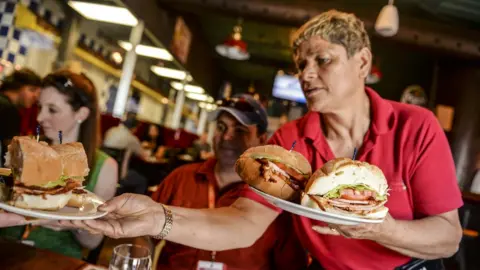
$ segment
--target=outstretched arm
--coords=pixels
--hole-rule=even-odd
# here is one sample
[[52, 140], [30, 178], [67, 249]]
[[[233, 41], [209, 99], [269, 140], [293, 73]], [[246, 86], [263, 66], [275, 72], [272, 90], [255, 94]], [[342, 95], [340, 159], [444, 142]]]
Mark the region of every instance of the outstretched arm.
[[[190, 209], [178, 207], [169, 207], [173, 214], [173, 226], [166, 240], [199, 249], [220, 251], [231, 249], [249, 247], [261, 236], [278, 215], [277, 212], [261, 204], [245, 198], [241, 198], [229, 207], [210, 209]], [[124, 194], [113, 199], [98, 210], [110, 212], [106, 218], [99, 220], [71, 221], [62, 221], [63, 224], [68, 224], [97, 233], [101, 233], [114, 238], [134, 237], [147, 235], [154, 236], [161, 232], [165, 223], [165, 218], [163, 206], [155, 202], [145, 195]]]

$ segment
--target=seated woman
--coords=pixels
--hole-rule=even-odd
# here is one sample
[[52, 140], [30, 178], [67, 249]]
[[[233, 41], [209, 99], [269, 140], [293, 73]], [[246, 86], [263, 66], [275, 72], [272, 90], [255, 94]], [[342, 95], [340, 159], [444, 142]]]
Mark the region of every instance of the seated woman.
[[142, 143], [142, 147], [150, 151], [151, 155], [155, 157], [156, 159], [160, 159], [164, 157], [166, 149], [163, 145], [163, 139], [160, 133], [158, 126], [154, 124], [150, 124], [145, 135], [143, 136]]
[[[73, 142], [77, 141], [82, 143], [86, 152], [90, 169], [90, 173], [84, 184], [88, 190], [93, 192], [106, 201], [113, 197], [115, 193], [118, 179], [117, 164], [111, 157], [98, 150], [99, 144], [99, 117], [97, 95], [94, 85], [86, 76], [73, 73], [65, 70], [50, 74], [44, 79], [39, 99], [39, 113], [37, 120], [41, 126], [48, 142], [52, 144], [59, 144], [58, 130], [63, 132], [63, 143]], [[67, 230], [55, 225], [39, 227], [26, 225], [0, 229], [0, 236], [32, 242], [36, 247], [47, 249], [73, 257], [82, 258], [82, 248], [93, 249], [98, 246], [103, 239], [103, 235], [94, 235], [82, 230]]]

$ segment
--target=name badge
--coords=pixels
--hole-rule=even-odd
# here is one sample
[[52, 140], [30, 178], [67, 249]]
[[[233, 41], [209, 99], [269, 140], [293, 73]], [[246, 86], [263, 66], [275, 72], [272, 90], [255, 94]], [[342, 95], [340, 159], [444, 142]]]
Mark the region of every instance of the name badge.
[[204, 261], [198, 261], [196, 270], [226, 270], [227, 268], [225, 264], [220, 262]]

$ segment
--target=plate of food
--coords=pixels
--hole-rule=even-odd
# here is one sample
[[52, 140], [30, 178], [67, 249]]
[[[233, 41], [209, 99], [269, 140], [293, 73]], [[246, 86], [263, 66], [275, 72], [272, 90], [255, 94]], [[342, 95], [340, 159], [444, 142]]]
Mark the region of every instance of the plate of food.
[[89, 172], [87, 157], [82, 144], [76, 142], [50, 146], [44, 142], [39, 142], [29, 137], [14, 137], [8, 148], [6, 156], [6, 164], [9, 168], [0, 170], [2, 177], [0, 184], [0, 209], [28, 217], [57, 220], [83, 220], [100, 218], [108, 213], [97, 211], [97, 207], [104, 202], [94, 194], [84, 189], [83, 183]]
[[388, 199], [388, 184], [382, 171], [377, 167], [371, 164], [347, 158], [338, 158], [325, 163], [323, 167], [312, 174], [310, 164], [304, 156], [297, 152], [273, 145], [250, 148], [236, 162], [236, 171], [252, 190], [264, 198], [270, 203], [282, 209], [291, 213], [327, 223], [345, 225], [355, 225], [361, 223], [381, 223], [388, 212], [388, 208], [384, 206]]

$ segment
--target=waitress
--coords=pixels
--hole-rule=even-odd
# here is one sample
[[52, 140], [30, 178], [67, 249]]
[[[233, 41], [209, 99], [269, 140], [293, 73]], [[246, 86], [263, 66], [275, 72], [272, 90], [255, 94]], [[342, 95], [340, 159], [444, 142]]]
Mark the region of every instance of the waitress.
[[[371, 68], [372, 56], [369, 38], [362, 22], [353, 15], [333, 10], [321, 14], [303, 25], [296, 34], [293, 46], [294, 59], [298, 69], [300, 82], [308, 103], [310, 112], [303, 117], [280, 128], [273, 136], [270, 142], [288, 148], [296, 141], [295, 150], [303, 154], [311, 163], [314, 170], [321, 168], [324, 163], [336, 157], [352, 157], [354, 150], [358, 148], [357, 159], [376, 165], [384, 172], [390, 188], [387, 207], [391, 210], [382, 223], [339, 226], [319, 222], [300, 216], [294, 216], [296, 232], [305, 249], [309, 251], [316, 261], [313, 266], [330, 270], [359, 269], [443, 269], [439, 258], [450, 257], [457, 251], [462, 234], [457, 210], [463, 203], [457, 183], [454, 164], [448, 142], [444, 133], [433, 113], [421, 107], [385, 100], [372, 89], [365, 87], [365, 80]], [[159, 205], [141, 196], [124, 195], [111, 200], [103, 208], [111, 213], [110, 219], [78, 222], [74, 222], [76, 226], [91, 229], [115, 237], [130, 237], [140, 235], [150, 235], [170, 241], [206, 250], [223, 250], [249, 246], [259, 238], [281, 211], [270, 204], [246, 187], [242, 196], [232, 206], [213, 210], [189, 209]]]

